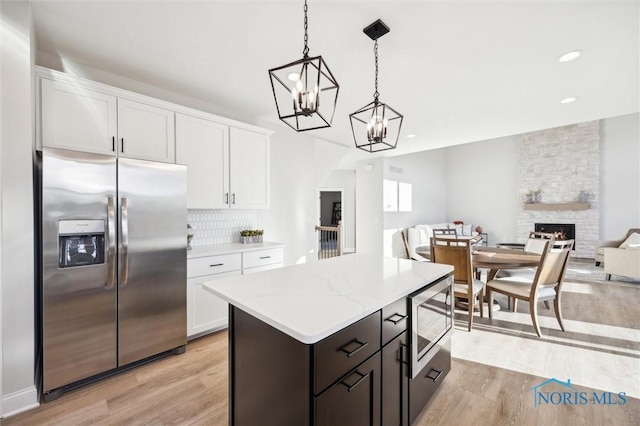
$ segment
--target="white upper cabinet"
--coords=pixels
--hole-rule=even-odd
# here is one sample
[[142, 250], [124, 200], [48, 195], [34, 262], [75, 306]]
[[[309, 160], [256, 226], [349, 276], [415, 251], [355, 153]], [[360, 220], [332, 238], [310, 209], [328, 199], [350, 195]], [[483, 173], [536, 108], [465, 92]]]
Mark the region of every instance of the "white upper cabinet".
[[230, 186], [231, 196], [230, 207], [237, 209], [269, 209], [270, 195], [270, 169], [269, 136], [249, 130], [230, 127]]
[[270, 131], [253, 126], [161, 100], [36, 66], [37, 83], [40, 91], [37, 101], [36, 117], [38, 124], [36, 131], [38, 149], [43, 146], [162, 162], [184, 164], [188, 166], [188, 194], [187, 207], [193, 209], [268, 209], [270, 199], [270, 160], [269, 155]]
[[175, 133], [174, 112], [161, 108], [125, 99], [118, 99], [118, 128], [119, 156], [170, 163], [175, 163]]
[[116, 151], [117, 123], [117, 97], [77, 85], [45, 79], [41, 79], [41, 101], [42, 145], [46, 147], [52, 147], [103, 154], [115, 155]]
[[42, 146], [171, 163], [175, 163], [175, 116], [174, 111], [161, 107], [168, 103], [107, 86], [68, 76], [61, 73], [50, 72], [50, 75], [38, 79], [40, 87], [40, 107], [37, 112], [41, 126], [36, 130]]
[[187, 207], [193, 209], [215, 209], [228, 208], [229, 192], [229, 127], [212, 121], [177, 113], [176, 118], [176, 163], [187, 165], [187, 182], [188, 186], [187, 199]]
[[193, 209], [269, 209], [270, 180], [269, 135], [259, 132], [231, 126], [207, 119], [178, 113], [176, 117], [176, 163], [187, 165], [188, 175], [188, 190], [187, 207]]

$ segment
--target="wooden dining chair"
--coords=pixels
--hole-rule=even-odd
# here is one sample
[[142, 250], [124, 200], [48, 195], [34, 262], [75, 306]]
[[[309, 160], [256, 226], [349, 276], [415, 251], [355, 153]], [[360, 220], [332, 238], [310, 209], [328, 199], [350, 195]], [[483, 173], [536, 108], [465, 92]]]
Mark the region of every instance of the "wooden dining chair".
[[[529, 233], [529, 237], [524, 246], [524, 251], [539, 254], [541, 255], [545, 251], [551, 248], [552, 245], [555, 241], [555, 234], [551, 233], [537, 232], [533, 231]], [[519, 268], [517, 269], [506, 269], [498, 271], [495, 278], [514, 277], [529, 279], [533, 280], [536, 272], [536, 268]], [[510, 297], [508, 307], [515, 313], [517, 309], [517, 299]], [[545, 306], [550, 309], [548, 302], [545, 302]], [[545, 244], [548, 240], [551, 244]]]
[[[564, 241], [556, 241], [551, 249], [544, 250], [541, 256], [540, 263], [532, 280], [520, 277], [509, 277], [497, 278], [488, 282], [486, 286], [488, 304], [492, 306], [494, 292], [529, 302], [530, 313], [533, 325], [537, 335], [541, 338], [541, 333], [538, 321], [537, 308], [538, 302], [553, 300], [555, 315], [562, 331], [565, 331], [561, 310], [561, 293], [564, 276], [568, 262], [569, 254], [573, 246], [574, 240], [566, 240]], [[544, 243], [550, 247], [552, 241], [548, 240]], [[489, 316], [492, 320], [492, 312], [490, 308]]]
[[468, 239], [455, 239], [444, 237], [431, 237], [431, 250], [432, 262], [452, 265], [454, 268], [454, 297], [467, 299], [468, 308], [468, 331], [471, 331], [472, 326], [475, 301], [478, 300], [480, 317], [483, 318], [483, 293], [484, 283], [475, 277], [473, 273], [471, 253], [471, 245]]
[[433, 229], [433, 233], [434, 237], [440, 236], [457, 237], [457, 233], [455, 229]]

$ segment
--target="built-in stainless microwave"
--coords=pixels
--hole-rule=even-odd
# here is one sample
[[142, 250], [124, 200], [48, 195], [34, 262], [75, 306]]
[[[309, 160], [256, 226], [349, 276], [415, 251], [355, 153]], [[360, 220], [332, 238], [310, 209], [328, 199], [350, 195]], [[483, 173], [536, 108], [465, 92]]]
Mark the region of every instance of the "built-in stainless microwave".
[[424, 288], [410, 295], [411, 320], [410, 325], [411, 378], [415, 378], [424, 367], [447, 342], [450, 338], [453, 331], [453, 275], [447, 275]]

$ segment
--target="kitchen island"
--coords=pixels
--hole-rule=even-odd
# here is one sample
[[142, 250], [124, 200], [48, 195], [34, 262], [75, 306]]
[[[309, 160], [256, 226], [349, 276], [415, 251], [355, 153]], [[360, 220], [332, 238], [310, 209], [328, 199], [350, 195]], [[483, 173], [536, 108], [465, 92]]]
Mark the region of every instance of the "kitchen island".
[[[269, 425], [409, 424], [426, 402], [412, 404], [408, 353], [410, 308], [407, 296], [451, 274], [452, 266], [358, 254], [353, 254], [326, 260], [287, 267], [252, 275], [225, 279], [205, 284], [205, 288], [229, 303], [229, 341], [230, 425], [256, 424]], [[440, 351], [447, 354], [436, 380], [441, 380], [449, 369], [450, 359], [448, 351]]]

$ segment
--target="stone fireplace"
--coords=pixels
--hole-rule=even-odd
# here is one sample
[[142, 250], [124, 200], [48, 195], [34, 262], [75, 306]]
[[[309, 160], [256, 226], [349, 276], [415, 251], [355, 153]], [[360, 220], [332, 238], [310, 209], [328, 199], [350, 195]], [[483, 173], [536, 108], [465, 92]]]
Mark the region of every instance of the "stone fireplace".
[[[600, 179], [599, 166], [599, 121], [592, 121], [520, 135], [518, 142], [518, 182], [519, 200], [517, 222], [517, 237], [519, 242], [523, 242], [527, 239], [529, 232], [536, 230], [536, 224], [575, 224], [574, 237], [575, 242], [573, 256], [583, 258], [594, 258], [599, 232], [599, 183]], [[540, 195], [538, 202], [531, 204], [525, 204], [531, 198], [526, 195], [538, 190]], [[587, 193], [586, 201], [584, 196], [580, 192]]]

